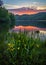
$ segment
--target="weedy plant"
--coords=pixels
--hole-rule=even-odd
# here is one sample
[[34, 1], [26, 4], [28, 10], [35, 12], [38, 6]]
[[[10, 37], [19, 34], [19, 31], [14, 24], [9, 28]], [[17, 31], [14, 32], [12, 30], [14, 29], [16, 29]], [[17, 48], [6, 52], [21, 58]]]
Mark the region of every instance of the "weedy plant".
[[5, 46], [6, 44], [5, 48], [7, 49], [4, 49], [4, 51], [2, 55], [0, 53], [1, 61], [0, 59], [0, 64], [3, 65], [3, 64], [6, 65], [46, 65], [46, 41], [42, 42], [39, 38], [35, 39], [34, 40], [31, 36], [31, 38], [27, 37], [24, 33], [17, 33], [19, 34], [15, 33], [8, 33], [6, 37]]

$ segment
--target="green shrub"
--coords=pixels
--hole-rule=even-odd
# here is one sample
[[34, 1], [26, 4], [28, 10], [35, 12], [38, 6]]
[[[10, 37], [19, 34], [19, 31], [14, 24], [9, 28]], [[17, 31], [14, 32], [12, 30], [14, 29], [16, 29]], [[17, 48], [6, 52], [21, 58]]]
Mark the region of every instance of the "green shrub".
[[[38, 39], [28, 38], [25, 34], [21, 33], [18, 34], [14, 33], [10, 33], [12, 34], [8, 33], [6, 39], [6, 43], [5, 43], [7, 47], [4, 51], [3, 56], [5, 58], [1, 58], [1, 59], [0, 63], [1, 61], [0, 65], [2, 63], [5, 65], [46, 65], [46, 41], [44, 42], [40, 41], [40, 39]], [[0, 56], [1, 57], [2, 57], [1, 53]]]
[[[14, 15], [9, 13], [8, 10], [4, 9], [6, 8], [0, 7], [0, 65], [9, 65], [9, 62], [7, 62], [8, 58], [7, 59], [8, 56], [4, 53], [8, 51], [6, 51], [8, 47], [9, 46], [5, 43], [7, 42], [6, 39], [7, 31], [8, 33], [9, 29], [13, 28], [15, 24], [15, 20]], [[11, 15], [12, 15], [12, 16], [11, 17]], [[9, 36], [8, 35], [8, 37], [9, 37]]]

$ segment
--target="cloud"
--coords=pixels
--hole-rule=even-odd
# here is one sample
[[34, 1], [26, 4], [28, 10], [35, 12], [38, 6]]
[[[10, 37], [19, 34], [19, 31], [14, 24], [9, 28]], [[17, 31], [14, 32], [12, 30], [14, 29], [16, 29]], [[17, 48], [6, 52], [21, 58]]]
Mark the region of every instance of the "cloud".
[[7, 9], [12, 9], [19, 8], [19, 6], [15, 5], [8, 4], [4, 4], [4, 7]]
[[27, 5], [16, 5], [8, 4], [4, 4], [4, 7], [7, 9], [15, 9], [25, 7], [30, 7]]
[[46, 12], [46, 10], [42, 9], [34, 9], [26, 7], [21, 7], [23, 8], [13, 9], [8, 9], [8, 11], [16, 15], [17, 14], [21, 15], [26, 14], [30, 14], [28, 15], [32, 14], [35, 14], [41, 12]]
[[46, 10], [46, 6], [39, 6], [41, 7], [37, 7], [37, 10]]
[[44, 5], [40, 6], [37, 5], [40, 3], [34, 2], [30, 5], [16, 5], [8, 4], [4, 4], [4, 7], [7, 9], [16, 9], [24, 7], [26, 7], [36, 10], [42, 10], [46, 9], [46, 5], [42, 6]]

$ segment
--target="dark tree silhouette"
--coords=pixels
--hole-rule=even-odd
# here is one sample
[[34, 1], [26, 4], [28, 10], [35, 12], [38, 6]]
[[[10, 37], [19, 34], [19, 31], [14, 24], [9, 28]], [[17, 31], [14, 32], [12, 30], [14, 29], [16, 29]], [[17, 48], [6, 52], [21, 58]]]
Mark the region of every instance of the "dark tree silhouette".
[[4, 5], [3, 4], [3, 1], [1, 0], [0, 1], [0, 6]]

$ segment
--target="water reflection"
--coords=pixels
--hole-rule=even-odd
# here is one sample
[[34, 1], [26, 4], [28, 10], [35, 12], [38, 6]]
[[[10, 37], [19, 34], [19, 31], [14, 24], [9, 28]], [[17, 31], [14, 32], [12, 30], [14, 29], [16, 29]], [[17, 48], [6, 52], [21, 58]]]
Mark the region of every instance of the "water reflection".
[[15, 25], [14, 30], [26, 30], [30, 31], [35, 30], [41, 30], [46, 31], [46, 28], [41, 28], [33, 26], [16, 26]]

